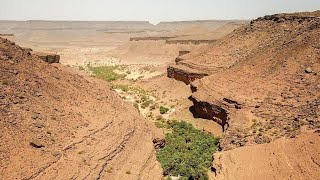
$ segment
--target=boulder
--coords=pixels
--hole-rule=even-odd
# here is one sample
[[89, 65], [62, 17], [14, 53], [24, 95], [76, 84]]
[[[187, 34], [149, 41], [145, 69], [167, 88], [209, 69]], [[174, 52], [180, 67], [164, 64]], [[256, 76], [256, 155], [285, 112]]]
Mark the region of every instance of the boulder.
[[305, 69], [305, 72], [308, 73], [312, 73], [314, 71], [309, 67]]
[[40, 148], [45, 147], [44, 143], [39, 140], [35, 139], [31, 141], [30, 144], [32, 147], [36, 148]]

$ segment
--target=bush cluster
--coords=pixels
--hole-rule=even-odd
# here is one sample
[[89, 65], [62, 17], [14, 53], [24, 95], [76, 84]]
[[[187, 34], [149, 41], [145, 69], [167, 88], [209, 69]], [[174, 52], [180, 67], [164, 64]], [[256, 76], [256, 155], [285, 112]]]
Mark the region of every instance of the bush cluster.
[[163, 106], [160, 106], [160, 114], [164, 114], [168, 112], [169, 110], [170, 109]]
[[88, 65], [88, 69], [92, 72], [95, 77], [105, 80], [109, 82], [117, 80], [125, 77], [127, 75], [123, 74], [118, 74], [113, 71], [118, 68], [115, 66], [105, 66], [95, 67]]
[[166, 139], [166, 144], [164, 148], [160, 149], [157, 153], [157, 158], [161, 165], [164, 170], [164, 174], [174, 176], [180, 176], [180, 179], [209, 179], [207, 174], [209, 166], [210, 167], [213, 160], [213, 154], [220, 139], [215, 138], [211, 135], [206, 132], [201, 131], [193, 127], [192, 124], [182, 121], [181, 122], [175, 121], [169, 121], [167, 125], [169, 130], [171, 130], [171, 133], [166, 134], [165, 141]]

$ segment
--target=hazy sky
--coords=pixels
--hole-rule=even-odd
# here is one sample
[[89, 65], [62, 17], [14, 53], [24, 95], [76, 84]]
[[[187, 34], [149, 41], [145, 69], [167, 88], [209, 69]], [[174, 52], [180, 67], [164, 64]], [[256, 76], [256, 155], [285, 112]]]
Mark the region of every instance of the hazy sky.
[[146, 20], [155, 23], [161, 21], [185, 20], [208, 19], [251, 19], [268, 14], [272, 14], [281, 12], [312, 11], [320, 9], [320, 0], [0, 0], [0, 19], [5, 20], [95, 20], [99, 21], [108, 20]]

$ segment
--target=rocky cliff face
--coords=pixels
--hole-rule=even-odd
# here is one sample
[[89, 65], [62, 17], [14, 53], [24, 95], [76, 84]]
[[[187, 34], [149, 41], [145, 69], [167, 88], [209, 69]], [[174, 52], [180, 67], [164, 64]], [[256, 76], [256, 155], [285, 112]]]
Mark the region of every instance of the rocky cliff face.
[[[199, 52], [192, 52], [176, 58], [176, 64], [168, 67], [168, 76], [191, 84], [194, 115], [212, 120], [220, 124], [224, 128], [230, 125], [221, 142], [223, 148], [230, 149], [248, 144], [258, 144], [270, 142], [282, 136], [295, 137], [300, 133], [302, 127], [306, 125], [310, 128], [320, 127], [320, 122], [316, 112], [319, 105], [319, 87], [320, 58], [319, 35], [320, 23], [319, 12], [312, 13], [282, 14], [267, 16], [254, 20], [248, 25], [238, 29]], [[194, 74], [194, 72], [206, 73], [204, 75]], [[191, 73], [194, 78], [190, 78]]]
[[200, 79], [208, 75], [208, 74], [204, 72], [196, 71], [186, 66], [181, 66], [182, 61], [184, 61], [183, 56], [188, 54], [191, 52], [189, 51], [179, 51], [179, 55], [175, 60], [175, 65], [169, 65], [167, 68], [167, 77], [175, 79], [179, 81], [181, 81], [188, 85], [189, 84], [195, 80], [198, 79]]
[[[320, 108], [320, 48], [319, 44], [320, 36], [320, 11], [310, 13], [280, 14], [262, 17], [252, 21], [249, 25], [238, 29], [199, 52], [191, 52], [176, 59], [176, 64], [168, 67], [168, 76], [189, 83], [192, 91], [190, 99], [194, 104], [190, 109], [194, 116], [214, 121], [221, 125], [225, 131], [223, 137], [220, 141], [222, 152], [215, 155], [215, 163], [212, 168], [216, 173], [216, 179], [290, 179], [294, 178], [313, 179], [319, 176], [317, 169], [320, 161], [319, 150], [314, 144], [317, 140], [320, 126], [319, 112]], [[190, 72], [207, 72], [206, 76], [199, 76], [193, 79], [188, 79]], [[253, 167], [247, 170], [247, 166]]]
[[198, 72], [193, 72], [189, 70], [181, 68], [177, 67], [179, 66], [170, 65], [172, 66], [168, 66], [167, 71], [167, 75], [169, 78], [173, 78], [179, 81], [181, 81], [188, 85], [189, 84], [195, 80], [198, 79], [200, 79], [208, 75], [209, 74]]
[[228, 127], [229, 125], [229, 119], [228, 115], [229, 113], [223, 106], [210, 103], [203, 101], [199, 101], [195, 98], [191, 96], [189, 99], [193, 102], [194, 105], [190, 108], [191, 111], [196, 118], [200, 118], [216, 121], [222, 128], [224, 132]]

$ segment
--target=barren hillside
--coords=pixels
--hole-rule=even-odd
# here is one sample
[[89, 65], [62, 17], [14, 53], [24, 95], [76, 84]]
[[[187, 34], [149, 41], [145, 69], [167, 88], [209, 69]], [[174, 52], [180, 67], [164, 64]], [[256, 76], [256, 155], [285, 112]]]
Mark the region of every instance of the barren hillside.
[[27, 51], [7, 40], [0, 38], [0, 141], [0, 179], [161, 179], [162, 171], [155, 159], [155, 152], [152, 141], [157, 133], [154, 126], [141, 117], [137, 110], [122, 101], [120, 97], [113, 92], [108, 85], [104, 82], [80, 76], [60, 65], [50, 65], [33, 56]]
[[[314, 131], [320, 127], [319, 111], [320, 69], [320, 15], [319, 11], [311, 13], [281, 14], [262, 17], [252, 21], [248, 26], [241, 27], [232, 33], [200, 51], [190, 53], [176, 58], [176, 64], [168, 66], [168, 76], [184, 82], [187, 84], [191, 83], [192, 94], [190, 98], [194, 104], [191, 108], [195, 116], [213, 120], [220, 124], [225, 131], [224, 137], [221, 141], [222, 150], [220, 165], [216, 165], [226, 176], [222, 175], [220, 179], [248, 179], [264, 178], [285, 179], [297, 178], [300, 176], [295, 174], [290, 177], [289, 173], [292, 169], [296, 171], [301, 167], [300, 173], [304, 174], [311, 179], [319, 176], [319, 171], [315, 171], [319, 166], [320, 151], [317, 147], [306, 145], [303, 151], [312, 154], [311, 162], [310, 155], [298, 157], [302, 159], [292, 160], [296, 156], [300, 156], [301, 149], [291, 147], [304, 141], [318, 141], [318, 135]], [[283, 158], [278, 158], [273, 151], [283, 144], [279, 138], [289, 138], [299, 138], [292, 140], [281, 140], [288, 141], [281, 149], [290, 149], [287, 160], [288, 166]], [[260, 159], [267, 154], [271, 165], [264, 165]], [[263, 146], [249, 147], [227, 151], [238, 147], [269, 143]], [[266, 170], [255, 175], [245, 174], [258, 171], [256, 165]], [[248, 163], [253, 167], [248, 172], [240, 167], [247, 167]], [[308, 135], [304, 132], [305, 128], [312, 132]], [[247, 157], [253, 152], [250, 158], [239, 158], [235, 156]], [[278, 173], [277, 167], [286, 173]], [[273, 166], [277, 162], [281, 167]]]
[[319, 157], [320, 147], [318, 144], [320, 140], [320, 136], [319, 132], [309, 131], [305, 131], [298, 136], [299, 137], [293, 139], [281, 138], [269, 144], [265, 144], [243, 147], [229, 151], [223, 151], [225, 152], [215, 154], [215, 164], [217, 175], [216, 177], [212, 177], [212, 179], [231, 180], [237, 180], [242, 179], [249, 180], [262, 179], [260, 180], [281, 179], [319, 179], [320, 174], [319, 169], [320, 161]]

